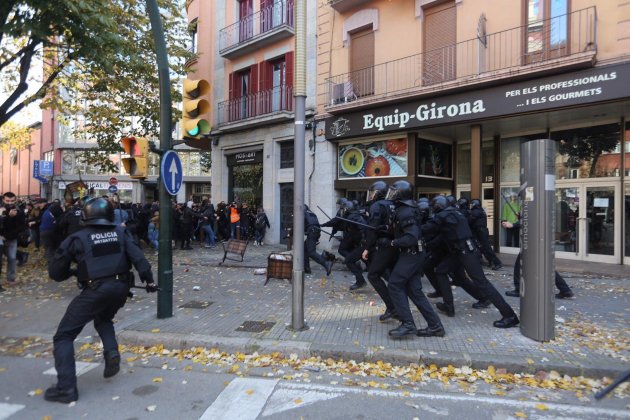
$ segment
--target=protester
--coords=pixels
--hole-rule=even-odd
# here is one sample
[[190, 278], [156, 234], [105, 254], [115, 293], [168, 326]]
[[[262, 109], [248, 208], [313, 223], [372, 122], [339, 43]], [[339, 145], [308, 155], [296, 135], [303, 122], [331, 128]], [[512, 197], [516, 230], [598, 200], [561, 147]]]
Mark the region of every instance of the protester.
[[266, 230], [268, 228], [270, 228], [270, 224], [266, 214], [262, 206], [257, 209], [256, 221], [254, 225], [255, 231], [255, 238], [254, 245], [261, 246], [263, 245], [263, 240], [265, 236]]

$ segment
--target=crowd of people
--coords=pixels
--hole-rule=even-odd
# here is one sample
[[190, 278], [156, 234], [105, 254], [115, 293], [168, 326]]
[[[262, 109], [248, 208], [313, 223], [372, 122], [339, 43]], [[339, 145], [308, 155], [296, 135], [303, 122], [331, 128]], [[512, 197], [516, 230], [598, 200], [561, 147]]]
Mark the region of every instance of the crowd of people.
[[[49, 262], [64, 239], [83, 228], [81, 221], [82, 210], [87, 197], [78, 198], [68, 193], [63, 200], [56, 199], [51, 201], [41, 198], [30, 200], [20, 200], [13, 192], [6, 192], [1, 195], [0, 210], [0, 276], [2, 272], [4, 256], [7, 261], [7, 286], [16, 285], [17, 267], [27, 263], [29, 254], [25, 248], [32, 243], [35, 249], [43, 249], [45, 259]], [[173, 242], [183, 250], [191, 250], [193, 243], [203, 244], [204, 248], [213, 248], [221, 241], [225, 242], [231, 238], [253, 240], [254, 245], [262, 246], [270, 223], [263, 207], [250, 207], [248, 203], [233, 202], [229, 204], [221, 202], [215, 207], [209, 198], [200, 202], [172, 203], [173, 208], [171, 225]], [[114, 206], [114, 223], [126, 227], [137, 240], [141, 240], [157, 252], [159, 245], [160, 219], [158, 201], [142, 204], [121, 203], [117, 195], [102, 196]]]
[[[304, 273], [311, 273], [310, 260], [317, 262], [330, 274], [333, 260], [328, 252], [318, 253], [316, 247], [322, 232], [332, 236], [338, 231], [344, 232], [338, 251], [344, 258], [344, 263], [356, 279], [350, 290], [355, 290], [365, 286], [369, 282], [385, 304], [385, 312], [378, 318], [382, 322], [398, 320], [401, 325], [389, 331], [389, 337], [398, 338], [414, 335], [425, 337], [446, 335], [439, 317], [427, 298], [442, 298], [435, 306], [439, 312], [449, 317], [455, 317], [455, 305], [452, 288], [457, 285], [477, 301], [471, 306], [476, 309], [485, 309], [492, 305], [500, 312], [501, 318], [492, 324], [498, 328], [509, 328], [520, 324], [516, 313], [485, 275], [482, 267], [484, 258], [494, 271], [504, 267], [490, 245], [486, 214], [479, 199], [456, 198], [452, 196], [437, 196], [432, 199], [421, 198], [416, 202], [412, 185], [406, 181], [396, 181], [391, 186], [382, 181], [375, 181], [368, 190], [366, 207], [362, 208], [355, 202], [343, 198], [338, 201], [339, 209], [335, 217], [321, 225], [314, 212], [305, 206], [304, 219], [306, 240], [304, 247], [305, 252]], [[556, 284], [560, 292], [555, 296], [560, 299], [571, 298], [574, 293], [556, 272]], [[417, 329], [410, 310], [409, 301], [413, 302], [427, 323], [427, 328]], [[425, 295], [422, 289], [421, 278], [424, 274], [435, 290]], [[515, 289], [505, 293], [509, 296], [520, 296], [518, 283], [520, 275], [515, 268]], [[505, 221], [503, 227], [518, 230], [518, 222], [508, 225]], [[325, 232], [322, 227], [332, 227], [332, 233]], [[361, 259], [365, 262], [366, 269], [360, 264]], [[364, 274], [367, 270], [367, 282]]]

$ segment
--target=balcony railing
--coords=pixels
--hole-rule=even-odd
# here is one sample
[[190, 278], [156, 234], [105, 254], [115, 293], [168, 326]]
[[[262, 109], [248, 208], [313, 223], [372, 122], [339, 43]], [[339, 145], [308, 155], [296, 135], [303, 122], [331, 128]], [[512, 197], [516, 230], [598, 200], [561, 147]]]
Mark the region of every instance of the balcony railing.
[[293, 111], [293, 86], [282, 85], [272, 89], [258, 92], [218, 103], [218, 126], [245, 120], [256, 117], [260, 117], [284, 111]]
[[264, 36], [282, 27], [288, 27], [293, 28], [293, 0], [280, 0], [267, 7], [266, 7], [255, 13], [247, 16], [235, 23], [221, 30], [219, 34], [219, 50], [221, 54], [240, 45]]
[[472, 83], [492, 78], [513, 77], [516, 69], [526, 72], [553, 65], [565, 65], [581, 60], [592, 59], [596, 52], [596, 7], [584, 9], [545, 20], [538, 21], [499, 32], [482, 36], [438, 49], [387, 62], [359, 70], [331, 77], [326, 80], [327, 98], [326, 107], [341, 105], [356, 101], [371, 100], [381, 100], [417, 93], [425, 88], [442, 84], [459, 82]]

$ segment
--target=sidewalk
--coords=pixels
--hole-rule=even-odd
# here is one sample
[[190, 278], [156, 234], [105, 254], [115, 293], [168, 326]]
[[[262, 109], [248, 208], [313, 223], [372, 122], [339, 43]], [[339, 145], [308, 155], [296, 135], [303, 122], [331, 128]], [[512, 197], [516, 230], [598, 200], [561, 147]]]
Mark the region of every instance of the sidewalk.
[[[222, 266], [218, 265], [222, 256], [221, 251], [177, 253], [175, 265], [174, 317], [166, 319], [149, 318], [126, 325], [120, 339], [129, 344], [159, 344], [174, 348], [197, 346], [216, 347], [224, 351], [296, 353], [301, 356], [317, 356], [359, 360], [380, 360], [399, 363], [419, 362], [485, 368], [490, 364], [516, 372], [557, 371], [571, 375], [612, 376], [629, 368], [630, 352], [630, 333], [627, 327], [630, 316], [629, 281], [620, 277], [628, 273], [619, 266], [600, 267], [604, 264], [580, 264], [573, 261], [558, 261], [558, 268], [576, 292], [577, 299], [556, 301], [556, 340], [550, 343], [538, 343], [523, 336], [518, 328], [502, 330], [493, 327], [491, 322], [501, 317], [496, 309], [478, 310], [470, 308], [474, 300], [460, 290], [456, 291], [456, 318], [441, 317], [447, 332], [446, 338], [391, 340], [386, 333], [397, 323], [379, 323], [377, 318], [385, 308], [370, 286], [351, 293], [347, 289], [355, 280], [342, 264], [336, 263], [329, 278], [318, 264], [310, 263], [314, 274], [305, 276], [304, 310], [308, 331], [292, 332], [285, 327], [291, 324], [292, 289], [288, 281], [271, 279], [267, 286], [262, 286], [267, 276], [254, 274], [254, 268], [266, 267], [268, 253], [285, 251], [287, 247], [271, 246], [257, 247], [249, 246], [243, 263], [228, 261]], [[512, 287], [512, 265], [516, 255], [501, 255], [506, 267], [497, 272], [487, 271], [488, 276], [502, 293]], [[519, 299], [505, 297], [518, 313]], [[414, 316], [419, 327], [426, 325], [415, 308]], [[603, 271], [611, 278], [595, 274]], [[192, 291], [192, 286], [199, 286], [200, 291]], [[423, 287], [431, 289], [423, 279]]]
[[[269, 253], [285, 251], [287, 247], [273, 246], [255, 247], [249, 244], [243, 262], [228, 261], [221, 266], [222, 250], [195, 247], [193, 251], [174, 250], [173, 317], [157, 320], [157, 296], [140, 290], [117, 315], [117, 330], [121, 344], [162, 345], [166, 348], [214, 347], [226, 352], [295, 353], [301, 357], [317, 356], [370, 361], [380, 360], [395, 363], [415, 362], [484, 368], [490, 365], [513, 372], [555, 371], [573, 376], [612, 377], [630, 368], [630, 332], [628, 328], [630, 316], [630, 281], [627, 271], [618, 266], [558, 260], [557, 267], [577, 294], [575, 299], [556, 301], [556, 339], [549, 343], [538, 343], [523, 336], [518, 328], [502, 330], [493, 327], [491, 322], [501, 317], [496, 309], [476, 310], [471, 308], [473, 300], [459, 289], [455, 290], [456, 314], [455, 318], [441, 317], [448, 334], [443, 338], [411, 338], [393, 341], [387, 334], [397, 323], [378, 323], [378, 317], [385, 309], [370, 285], [352, 293], [347, 289], [355, 280], [342, 264], [335, 263], [332, 275], [327, 277], [321, 267], [312, 262], [313, 274], [305, 276], [304, 310], [308, 331], [292, 332], [285, 327], [291, 324], [292, 288], [288, 281], [272, 279], [264, 286], [266, 275], [254, 275], [254, 268], [266, 268]], [[59, 284], [43, 280], [20, 280], [20, 285], [0, 295], [0, 337], [37, 336], [50, 339], [69, 301], [77, 292], [72, 280]], [[512, 287], [512, 266], [516, 255], [501, 255], [505, 268], [495, 272], [486, 270], [488, 277], [502, 293]], [[417, 310], [412, 309], [418, 327], [426, 326]], [[94, 331], [86, 328], [83, 339], [93, 341]], [[505, 297], [518, 313], [519, 299]], [[151, 256], [152, 265], [157, 268], [157, 257]], [[423, 279], [423, 288], [431, 290]]]

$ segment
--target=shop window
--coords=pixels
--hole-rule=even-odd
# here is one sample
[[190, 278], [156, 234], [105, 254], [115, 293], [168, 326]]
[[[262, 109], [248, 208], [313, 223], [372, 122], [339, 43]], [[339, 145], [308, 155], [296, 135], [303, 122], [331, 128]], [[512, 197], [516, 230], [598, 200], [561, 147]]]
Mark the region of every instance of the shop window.
[[456, 170], [457, 176], [456, 180], [458, 184], [471, 184], [471, 147], [470, 143], [458, 143], [457, 146], [457, 172]]
[[294, 145], [293, 141], [280, 142], [280, 169], [289, 168], [294, 168]]
[[522, 141], [537, 139], [541, 139], [546, 137], [546, 133], [540, 133], [531, 135], [501, 139], [500, 147], [501, 145], [500, 179], [501, 183], [520, 182], [520, 149]]
[[621, 128], [620, 124], [609, 124], [600, 126], [588, 127], [551, 132], [551, 138], [558, 142], [558, 154], [556, 160], [556, 179], [566, 179], [612, 177], [620, 176], [621, 168], [621, 157], [620, 150]]

